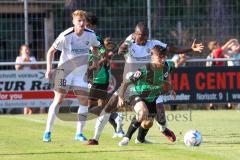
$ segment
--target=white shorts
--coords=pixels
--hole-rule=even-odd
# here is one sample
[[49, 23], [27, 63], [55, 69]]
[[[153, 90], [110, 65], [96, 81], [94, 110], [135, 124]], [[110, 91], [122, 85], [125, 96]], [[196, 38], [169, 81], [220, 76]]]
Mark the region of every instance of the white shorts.
[[86, 73], [88, 65], [83, 65], [75, 69], [71, 72], [70, 73], [66, 73], [66, 71], [60, 69], [56, 71], [55, 81], [54, 85], [54, 89], [56, 90], [60, 88], [62, 89], [69, 90], [88, 89], [88, 85]]

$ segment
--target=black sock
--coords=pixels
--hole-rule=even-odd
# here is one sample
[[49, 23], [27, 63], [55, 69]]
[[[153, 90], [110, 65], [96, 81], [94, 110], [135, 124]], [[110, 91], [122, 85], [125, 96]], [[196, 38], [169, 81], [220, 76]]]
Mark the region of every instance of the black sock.
[[137, 140], [142, 143], [145, 141], [145, 138], [149, 130], [150, 129], [145, 129], [141, 126], [140, 125], [138, 132]]
[[125, 136], [126, 138], [127, 136], [130, 140], [134, 132], [138, 129], [141, 124], [141, 122], [139, 122], [134, 118], [131, 123]]
[[117, 125], [114, 119], [110, 118], [109, 121], [110, 125], [111, 124], [115, 131], [116, 133]]

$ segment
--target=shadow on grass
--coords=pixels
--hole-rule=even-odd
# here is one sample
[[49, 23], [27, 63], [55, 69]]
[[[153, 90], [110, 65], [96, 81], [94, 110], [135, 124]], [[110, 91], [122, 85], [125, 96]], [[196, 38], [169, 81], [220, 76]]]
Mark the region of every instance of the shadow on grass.
[[54, 152], [55, 151], [51, 152], [38, 152], [22, 153], [12, 153], [12, 154], [10, 153], [0, 154], [0, 156], [11, 156], [26, 155], [40, 155], [55, 154], [80, 154], [95, 153], [107, 153], [122, 152], [133, 152], [131, 151], [137, 152], [141, 152], [145, 150], [110, 150], [112, 151], [108, 150], [103, 150], [97, 151], [97, 150], [95, 151], [84, 151], [74, 152], [68, 151], [58, 152], [60, 151]]

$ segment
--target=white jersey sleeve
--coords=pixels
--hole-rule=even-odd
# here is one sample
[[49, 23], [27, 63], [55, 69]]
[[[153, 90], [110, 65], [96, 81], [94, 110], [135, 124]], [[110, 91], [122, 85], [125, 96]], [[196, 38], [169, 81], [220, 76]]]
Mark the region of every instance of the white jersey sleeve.
[[69, 28], [60, 34], [54, 42], [52, 46], [56, 49], [62, 51], [66, 42], [66, 38], [65, 35], [67, 35], [73, 32], [74, 32], [74, 31], [73, 27], [71, 27]]
[[52, 46], [56, 49], [62, 51], [64, 46], [65, 38], [63, 34], [60, 34], [54, 42]]
[[158, 45], [159, 45], [164, 48], [167, 48], [168, 45], [158, 40], [151, 40], [151, 41], [153, 44], [153, 46]]
[[133, 39], [133, 34], [131, 34], [124, 40], [127, 41], [132, 41]]
[[99, 47], [100, 46], [100, 42], [98, 41], [95, 33], [91, 34], [91, 44], [90, 42], [91, 46], [95, 47]]

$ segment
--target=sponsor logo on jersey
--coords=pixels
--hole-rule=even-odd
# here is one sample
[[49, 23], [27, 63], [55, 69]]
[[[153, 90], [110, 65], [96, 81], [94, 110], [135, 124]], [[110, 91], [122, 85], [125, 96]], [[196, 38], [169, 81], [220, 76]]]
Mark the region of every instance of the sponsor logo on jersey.
[[136, 71], [134, 74], [134, 78], [138, 78], [143, 74], [139, 71]]
[[164, 75], [165, 79], [166, 78], [168, 77], [168, 73], [167, 71]]
[[149, 54], [148, 56], [141, 57], [137, 57], [131, 56], [137, 61], [147, 61], [148, 62], [149, 61], [151, 56]]
[[89, 52], [89, 48], [78, 48], [80, 49], [76, 48], [73, 48], [71, 51], [72, 53], [77, 54], [85, 54]]

